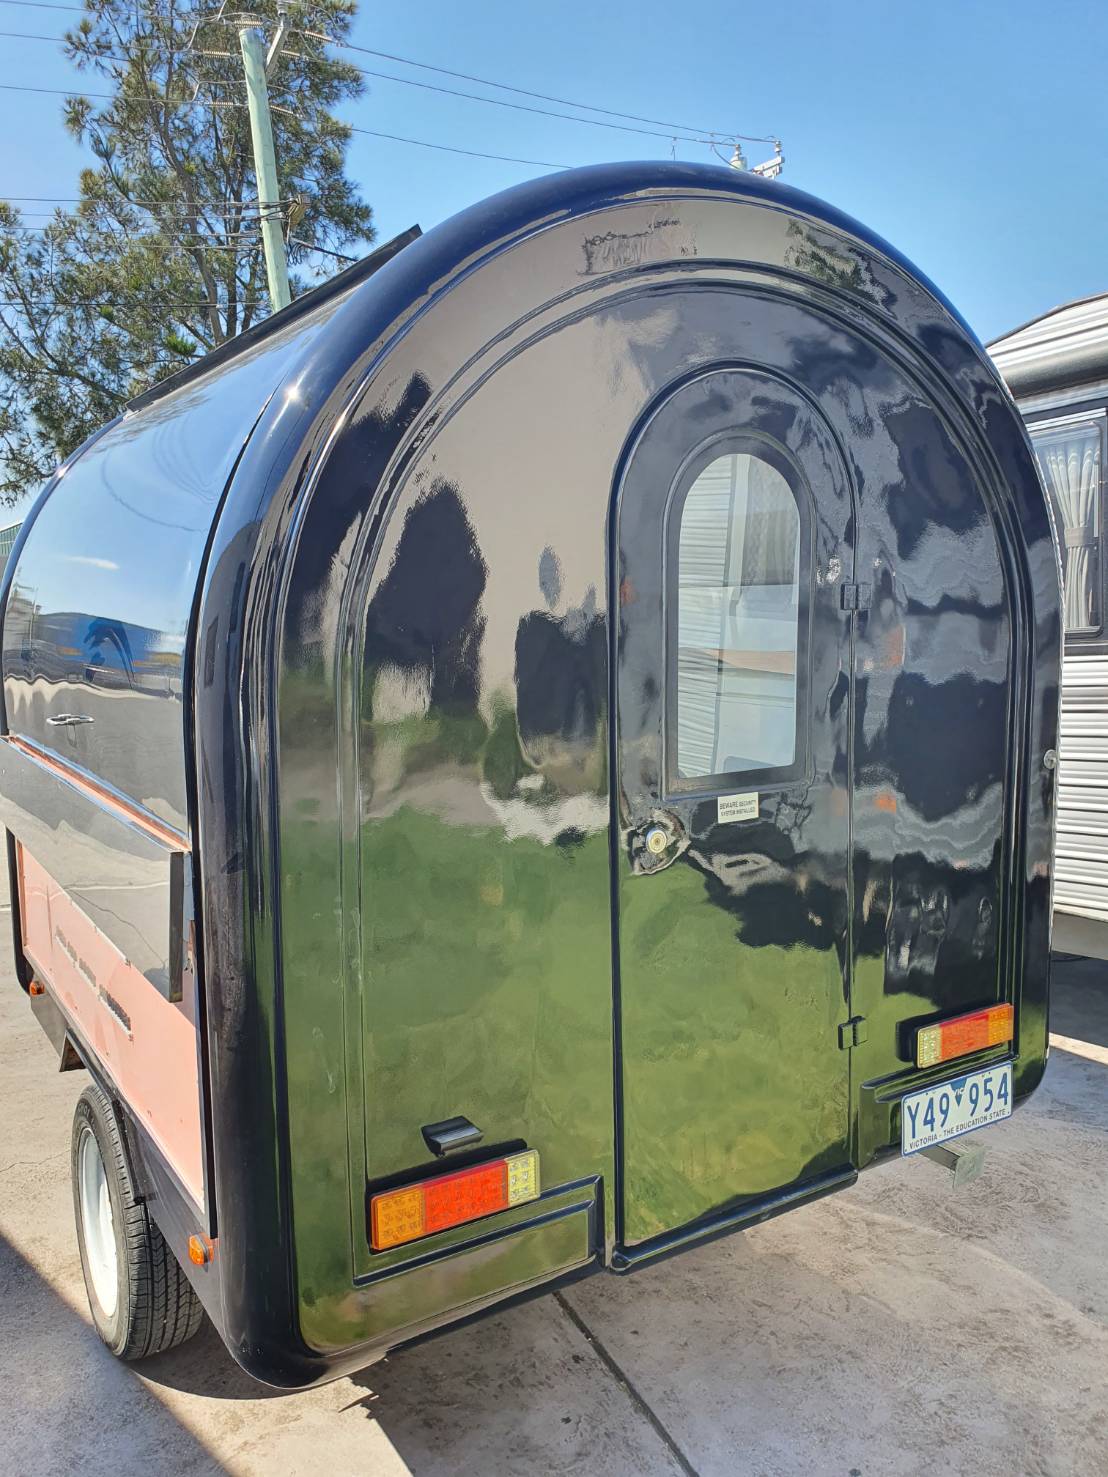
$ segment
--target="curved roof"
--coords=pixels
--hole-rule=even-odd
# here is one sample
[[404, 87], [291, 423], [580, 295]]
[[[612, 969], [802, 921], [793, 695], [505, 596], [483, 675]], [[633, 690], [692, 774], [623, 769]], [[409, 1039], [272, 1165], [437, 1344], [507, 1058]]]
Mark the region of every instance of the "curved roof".
[[[62, 466], [28, 518], [4, 590], [3, 667], [7, 724], [35, 741], [49, 743], [46, 707], [35, 697], [29, 626], [50, 617], [59, 678], [97, 638], [99, 617], [109, 613], [150, 682], [128, 688], [135, 702], [167, 692], [178, 701], [148, 707], [166, 716], [164, 733], [146, 724], [148, 743], [139, 755], [114, 688], [94, 691], [96, 729], [85, 735], [88, 766], [172, 827], [188, 827], [183, 731], [191, 645], [211, 599], [217, 625], [241, 595], [216, 583], [255, 558], [261, 565], [293, 531], [315, 483], [302, 475], [312, 449], [324, 446], [358, 387], [417, 321], [477, 272], [491, 283], [517, 247], [543, 240], [557, 294], [664, 262], [680, 266], [699, 249], [668, 209], [631, 237], [575, 226], [615, 210], [652, 212], [660, 202], [694, 201], [717, 221], [701, 265], [757, 263], [832, 293], [846, 313], [870, 312], [935, 358], [937, 325], [964, 342], [963, 362], [977, 366], [985, 358], [976, 338], [937, 289], [895, 249], [852, 219], [810, 195], [724, 166], [647, 161], [569, 170], [520, 185], [478, 203], [417, 238], [413, 230], [252, 330], [137, 398], [117, 420], [96, 434]], [[520, 312], [518, 295], [498, 289], [436, 346], [439, 358], [460, 363]]]
[[999, 371], [1015, 396], [1055, 390], [1108, 378], [1108, 293], [1100, 293], [1075, 300], [1056, 307], [991, 342], [988, 349]]
[[562, 171], [519, 184], [473, 204], [422, 235], [417, 225], [326, 283], [296, 299], [292, 304], [138, 397], [128, 409], [139, 410], [212, 371], [339, 298], [361, 298], [368, 279], [381, 275], [369, 291], [374, 298], [399, 299], [398, 281], [432, 283], [460, 262], [470, 260], [493, 240], [599, 209], [616, 201], [672, 189], [747, 200], [809, 218], [852, 237], [885, 257], [925, 289], [976, 343], [976, 335], [941, 291], [910, 261], [893, 246], [853, 218], [802, 190], [729, 167], [673, 161], [641, 161], [588, 166]]

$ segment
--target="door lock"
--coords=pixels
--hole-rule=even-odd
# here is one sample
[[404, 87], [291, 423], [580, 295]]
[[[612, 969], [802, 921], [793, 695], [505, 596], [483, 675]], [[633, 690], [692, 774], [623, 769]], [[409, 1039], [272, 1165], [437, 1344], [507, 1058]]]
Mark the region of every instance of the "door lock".
[[681, 856], [689, 844], [686, 831], [679, 818], [658, 808], [653, 813], [639, 818], [627, 837], [629, 859], [633, 871], [638, 875], [656, 874], [664, 870]]
[[665, 852], [669, 844], [669, 838], [665, 830], [657, 826], [652, 826], [646, 831], [644, 839], [646, 848], [653, 856], [660, 856]]

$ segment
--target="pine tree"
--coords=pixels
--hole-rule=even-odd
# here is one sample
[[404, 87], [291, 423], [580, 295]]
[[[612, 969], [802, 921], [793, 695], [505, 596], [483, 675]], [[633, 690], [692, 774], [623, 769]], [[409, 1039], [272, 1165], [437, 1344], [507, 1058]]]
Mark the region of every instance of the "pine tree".
[[[12, 205], [0, 200], [0, 500], [9, 502], [47, 476], [55, 464], [136, 394], [259, 320], [269, 312], [238, 32], [230, 21], [158, 0], [86, 0], [86, 13], [65, 38], [65, 53], [96, 87], [64, 101], [64, 127], [91, 150], [97, 163], [82, 172], [76, 207], [58, 211], [44, 231], [30, 231]], [[293, 294], [336, 269], [352, 245], [373, 240], [372, 213], [344, 171], [350, 129], [334, 117], [335, 106], [362, 93], [363, 76], [319, 38], [347, 36], [355, 0], [301, 0], [292, 12], [294, 26], [269, 76], [274, 133]], [[255, 11], [271, 34], [277, 18], [274, 0], [262, 0]]]

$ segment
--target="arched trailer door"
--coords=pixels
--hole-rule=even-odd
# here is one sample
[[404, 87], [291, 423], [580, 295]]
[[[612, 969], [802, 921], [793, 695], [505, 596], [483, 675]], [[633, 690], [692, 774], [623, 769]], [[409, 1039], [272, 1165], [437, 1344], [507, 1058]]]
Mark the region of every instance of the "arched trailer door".
[[[633, 446], [619, 489], [616, 518], [618, 600], [616, 746], [619, 797], [617, 980], [620, 1000], [624, 1185], [622, 1240], [634, 1244], [727, 1206], [849, 1164], [849, 1060], [835, 1036], [849, 1014], [850, 692], [854, 524], [849, 473], [830, 427], [804, 394], [780, 376], [744, 368], [710, 370], [673, 392], [656, 408]], [[782, 947], [780, 911], [796, 934]]]

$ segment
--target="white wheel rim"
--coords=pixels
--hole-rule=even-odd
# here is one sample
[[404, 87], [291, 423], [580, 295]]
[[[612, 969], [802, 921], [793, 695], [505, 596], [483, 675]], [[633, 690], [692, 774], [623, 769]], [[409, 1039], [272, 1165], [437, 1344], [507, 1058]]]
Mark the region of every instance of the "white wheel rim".
[[118, 1298], [118, 1268], [113, 1216], [107, 1174], [94, 1132], [86, 1128], [81, 1138], [78, 1156], [78, 1187], [82, 1228], [87, 1263], [93, 1293], [105, 1316], [110, 1319], [114, 1316]]

